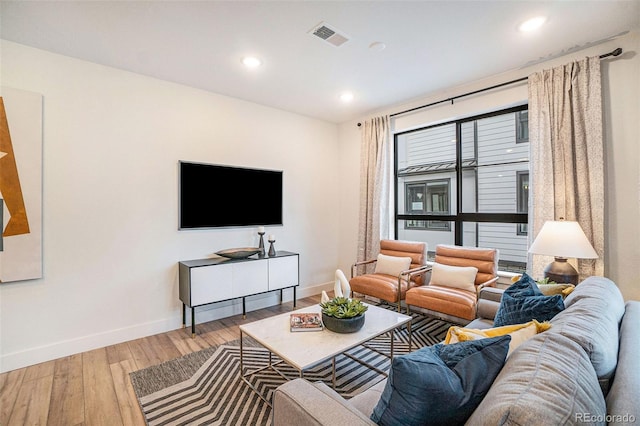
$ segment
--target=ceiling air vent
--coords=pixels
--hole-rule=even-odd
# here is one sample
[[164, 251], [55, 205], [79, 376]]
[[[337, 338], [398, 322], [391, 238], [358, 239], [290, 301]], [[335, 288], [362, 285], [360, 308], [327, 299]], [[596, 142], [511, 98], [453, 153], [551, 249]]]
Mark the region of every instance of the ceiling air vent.
[[350, 39], [343, 33], [336, 29], [331, 27], [325, 23], [322, 23], [312, 29], [309, 33], [315, 36], [336, 47], [340, 46]]

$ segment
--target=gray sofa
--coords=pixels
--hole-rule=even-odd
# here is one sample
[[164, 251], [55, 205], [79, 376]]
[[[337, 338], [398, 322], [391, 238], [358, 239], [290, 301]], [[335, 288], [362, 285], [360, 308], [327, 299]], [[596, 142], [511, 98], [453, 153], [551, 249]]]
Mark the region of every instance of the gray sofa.
[[[591, 277], [581, 282], [565, 300], [565, 309], [551, 320], [552, 328], [523, 343], [510, 356], [487, 394], [468, 420], [466, 424], [502, 425], [619, 424], [640, 423], [640, 301], [630, 301], [625, 303], [617, 287], [611, 280], [601, 277]], [[274, 393], [272, 419], [273, 425], [374, 425], [369, 417], [378, 401], [386, 383], [386, 379], [347, 401], [325, 384], [297, 379], [279, 386]], [[492, 320], [498, 308], [502, 291], [497, 289], [484, 289], [479, 300], [478, 317], [467, 327], [474, 328], [492, 327]]]

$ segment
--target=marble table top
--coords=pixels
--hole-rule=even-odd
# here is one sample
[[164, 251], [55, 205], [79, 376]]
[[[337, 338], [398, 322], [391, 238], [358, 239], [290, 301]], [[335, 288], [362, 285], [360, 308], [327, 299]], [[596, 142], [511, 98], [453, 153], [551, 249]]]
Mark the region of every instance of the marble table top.
[[365, 314], [365, 324], [358, 332], [343, 334], [330, 331], [325, 328], [321, 331], [297, 332], [290, 332], [290, 313], [298, 313], [321, 312], [319, 305], [314, 305], [291, 312], [282, 314], [240, 326], [241, 334], [245, 334], [251, 337], [299, 371], [303, 371], [321, 362], [332, 358], [350, 349], [360, 345], [384, 333], [388, 332], [409, 322], [411, 317], [394, 311], [367, 304], [368, 308]]

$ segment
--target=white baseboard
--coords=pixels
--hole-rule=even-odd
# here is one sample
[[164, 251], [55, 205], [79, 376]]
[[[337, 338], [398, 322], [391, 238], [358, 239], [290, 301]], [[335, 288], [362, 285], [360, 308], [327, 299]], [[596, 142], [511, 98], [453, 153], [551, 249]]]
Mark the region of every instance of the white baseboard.
[[32, 365], [91, 350], [172, 330], [181, 326], [181, 316], [172, 318], [140, 324], [129, 327], [111, 330], [104, 332], [79, 337], [74, 339], [64, 340], [45, 345], [5, 354], [0, 359], [0, 373]]
[[[0, 357], [0, 373], [9, 371], [79, 353], [181, 328], [182, 324], [182, 306], [179, 307], [170, 318], [149, 322], [66, 340], [5, 354]], [[196, 329], [197, 324], [235, 315], [242, 314], [242, 299], [238, 299], [231, 301], [223, 302], [196, 309]], [[274, 292], [253, 296], [246, 299], [247, 312], [264, 308], [279, 303], [279, 292]], [[324, 283], [309, 287], [297, 288], [297, 299], [317, 295], [323, 290], [331, 290], [334, 283]], [[290, 302], [293, 298], [293, 289], [284, 289], [283, 294], [283, 302]], [[191, 324], [189, 309], [187, 315], [187, 324]]]

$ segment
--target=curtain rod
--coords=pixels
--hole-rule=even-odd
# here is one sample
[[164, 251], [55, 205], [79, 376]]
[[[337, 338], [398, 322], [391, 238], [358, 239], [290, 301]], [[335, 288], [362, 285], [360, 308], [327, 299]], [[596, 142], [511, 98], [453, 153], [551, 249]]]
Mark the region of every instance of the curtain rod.
[[[401, 115], [422, 109], [442, 103], [449, 102], [453, 105], [454, 100], [487, 91], [524, 81], [528, 79], [528, 77], [524, 77], [499, 84], [458, 95], [445, 99], [395, 113], [388, 115], [391, 117]], [[617, 48], [614, 50], [605, 54], [599, 55], [599, 59], [603, 59], [612, 56], [619, 56], [622, 52], [622, 48]], [[359, 128], [363, 124], [359, 122], [357, 124]]]

